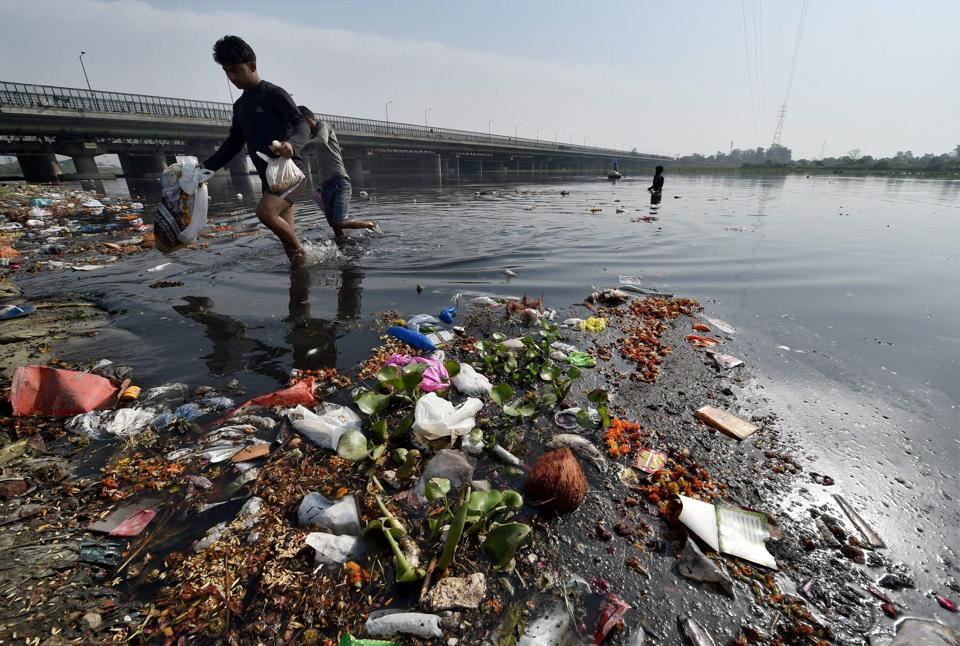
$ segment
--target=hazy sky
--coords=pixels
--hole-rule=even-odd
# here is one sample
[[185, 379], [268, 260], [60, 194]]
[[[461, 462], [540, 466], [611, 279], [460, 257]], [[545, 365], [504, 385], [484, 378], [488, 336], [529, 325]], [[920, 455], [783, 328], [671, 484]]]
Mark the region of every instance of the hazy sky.
[[[494, 132], [524, 136], [584, 143], [680, 154], [769, 145], [774, 133], [779, 105], [784, 101], [803, 1], [726, 0], [594, 3], [560, 0], [358, 1], [354, 2], [165, 0], [118, 2], [83, 0], [0, 0], [0, 80], [84, 87], [78, 55], [82, 49], [93, 88], [229, 102], [228, 82], [210, 57], [211, 44], [225, 32], [244, 36], [257, 51], [261, 74], [319, 112], [383, 119], [388, 100], [391, 120], [423, 123], [425, 107], [430, 125], [485, 131], [491, 118]], [[809, 0], [782, 140], [799, 157], [830, 156], [856, 149], [879, 157], [903, 150], [943, 153], [960, 143], [960, 0]]]

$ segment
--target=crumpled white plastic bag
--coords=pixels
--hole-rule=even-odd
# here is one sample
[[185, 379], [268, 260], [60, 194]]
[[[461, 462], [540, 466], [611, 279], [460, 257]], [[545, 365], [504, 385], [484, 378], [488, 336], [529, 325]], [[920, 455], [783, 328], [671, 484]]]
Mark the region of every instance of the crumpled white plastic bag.
[[318, 492], [311, 492], [304, 497], [298, 509], [298, 520], [300, 525], [306, 527], [321, 527], [336, 535], [349, 535], [356, 536], [360, 534], [361, 529], [356, 501], [352, 495], [348, 495], [335, 502], [328, 499]]
[[475, 425], [474, 415], [484, 406], [480, 399], [471, 397], [458, 407], [454, 406], [451, 402], [440, 397], [436, 393], [432, 392], [421, 397], [415, 408], [415, 420], [413, 426], [413, 431], [427, 440], [434, 440], [446, 437], [466, 435]]
[[452, 380], [453, 385], [458, 391], [467, 395], [476, 396], [488, 396], [492, 388], [491, 382], [483, 375], [479, 373], [468, 363], [461, 363], [459, 373]]
[[348, 430], [362, 431], [362, 421], [356, 412], [347, 407], [327, 403], [322, 406], [320, 414], [315, 413], [301, 405], [286, 411], [286, 415], [296, 431], [303, 435], [316, 446], [332, 450], [336, 450], [341, 436]]

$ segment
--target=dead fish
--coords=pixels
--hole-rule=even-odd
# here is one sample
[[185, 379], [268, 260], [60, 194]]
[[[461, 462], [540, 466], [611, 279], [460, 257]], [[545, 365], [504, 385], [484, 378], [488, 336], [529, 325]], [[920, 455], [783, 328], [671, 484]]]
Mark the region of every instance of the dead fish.
[[566, 447], [572, 450], [599, 470], [603, 463], [603, 455], [590, 440], [582, 436], [574, 434], [561, 433], [554, 436], [546, 445], [550, 448], [559, 448]]
[[704, 628], [702, 628], [693, 618], [689, 617], [682, 621], [682, 629], [684, 634], [692, 646], [716, 646], [716, 642]]
[[508, 277], [516, 277], [518, 274], [513, 271], [509, 269], [505, 269], [502, 273]]
[[606, 289], [591, 293], [586, 300], [590, 303], [601, 303], [609, 305], [615, 305], [624, 303], [630, 299], [630, 295], [623, 290], [612, 288]]
[[684, 546], [680, 561], [677, 566], [678, 572], [686, 578], [696, 581], [717, 584], [730, 598], [735, 598], [734, 588], [731, 579], [717, 564], [702, 553], [694, 541], [688, 538]]

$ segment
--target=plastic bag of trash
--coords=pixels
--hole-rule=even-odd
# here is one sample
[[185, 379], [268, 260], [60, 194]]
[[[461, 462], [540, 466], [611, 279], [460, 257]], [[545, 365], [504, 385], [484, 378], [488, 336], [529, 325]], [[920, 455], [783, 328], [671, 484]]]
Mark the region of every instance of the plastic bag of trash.
[[156, 416], [156, 410], [149, 408], [127, 408], [108, 412], [92, 411], [78, 415], [69, 420], [65, 425], [66, 429], [75, 434], [82, 435], [96, 439], [103, 439], [113, 437], [128, 437], [136, 434], [147, 428]]
[[21, 366], [16, 369], [12, 378], [11, 399], [14, 416], [37, 414], [56, 416], [70, 416], [108, 407], [114, 403], [118, 388], [112, 385], [108, 379], [92, 374], [54, 368], [46, 366]]
[[415, 409], [415, 420], [413, 426], [414, 432], [427, 440], [434, 440], [446, 437], [464, 435], [474, 428], [475, 422], [474, 416], [479, 412], [483, 405], [481, 400], [471, 397], [458, 407], [432, 392], [420, 398]]
[[154, 223], [154, 235], [156, 248], [165, 253], [169, 253], [195, 241], [197, 237], [207, 225], [208, 193], [205, 182], [213, 175], [213, 171], [199, 168], [195, 157], [186, 157], [183, 162], [168, 166], [161, 175], [161, 199], [156, 211]]
[[296, 431], [303, 435], [316, 446], [327, 449], [336, 450], [341, 436], [348, 430], [362, 431], [362, 421], [358, 415], [348, 407], [325, 403], [322, 407], [319, 414], [313, 412], [301, 405], [286, 411], [286, 415]]
[[492, 385], [486, 376], [479, 373], [468, 363], [461, 363], [459, 372], [452, 380], [453, 386], [460, 392], [472, 396], [484, 396], [489, 395]]
[[[262, 152], [258, 151], [257, 155], [267, 163], [265, 171], [265, 177], [268, 185], [271, 191], [278, 194], [297, 184], [305, 177], [303, 173], [291, 159], [281, 156], [272, 158]], [[273, 144], [277, 145], [278, 141]]]
[[298, 509], [298, 521], [301, 526], [316, 526], [326, 529], [335, 535], [360, 535], [361, 529], [357, 505], [353, 495], [348, 495], [335, 502], [316, 492], [311, 492], [304, 497]]

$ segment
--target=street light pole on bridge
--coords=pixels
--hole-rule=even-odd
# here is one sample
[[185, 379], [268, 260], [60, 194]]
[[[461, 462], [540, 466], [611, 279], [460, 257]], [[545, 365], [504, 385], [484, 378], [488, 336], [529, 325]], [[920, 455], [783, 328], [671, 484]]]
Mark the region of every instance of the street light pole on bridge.
[[86, 83], [88, 87], [88, 90], [93, 91], [88, 77], [86, 72], [83, 60], [83, 56], [87, 53], [85, 51], [81, 51], [79, 58], [85, 79]]
[[385, 103], [386, 122], [389, 123], [389, 105], [394, 101], [390, 100]]
[[427, 107], [424, 111], [424, 123], [426, 128], [428, 126], [427, 119], [427, 113], [433, 109], [431, 107]]
[[523, 124], [521, 123], [517, 123], [519, 124], [515, 124], [515, 142], [518, 138], [518, 127]]
[[536, 138], [537, 142], [539, 143], [540, 132], [544, 129], [542, 127], [537, 129]]
[[496, 119], [491, 119], [489, 120], [488, 121], [488, 136], [492, 136], [492, 124], [495, 120]]

